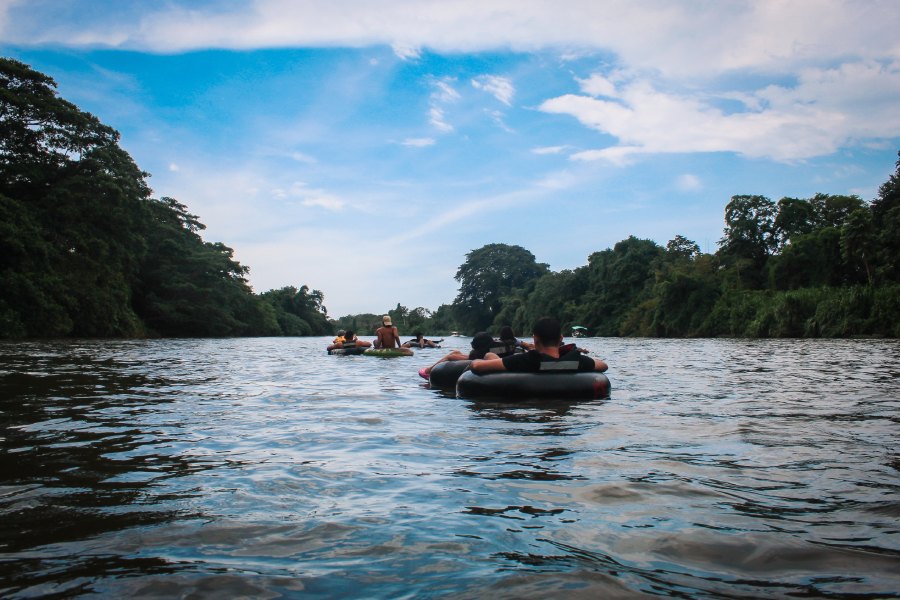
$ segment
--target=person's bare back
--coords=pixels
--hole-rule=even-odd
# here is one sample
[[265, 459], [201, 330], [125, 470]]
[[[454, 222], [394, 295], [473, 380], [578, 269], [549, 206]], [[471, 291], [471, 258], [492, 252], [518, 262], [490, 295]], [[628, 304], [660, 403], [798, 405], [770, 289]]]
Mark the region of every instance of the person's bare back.
[[385, 349], [399, 348], [401, 345], [400, 336], [397, 328], [393, 326], [389, 316], [383, 316], [383, 326], [376, 330], [376, 336], [375, 347]]

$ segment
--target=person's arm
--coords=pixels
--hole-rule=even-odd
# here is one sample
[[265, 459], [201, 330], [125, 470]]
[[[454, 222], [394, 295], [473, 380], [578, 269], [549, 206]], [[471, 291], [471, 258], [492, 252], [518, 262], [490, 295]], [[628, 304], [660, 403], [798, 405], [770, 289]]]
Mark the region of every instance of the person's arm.
[[593, 359], [595, 366], [594, 370], [599, 372], [603, 372], [607, 371], [608, 367], [607, 363], [600, 359], [595, 358]]
[[499, 358], [488, 358], [484, 359], [476, 359], [471, 363], [470, 368], [473, 372], [480, 373], [500, 372], [506, 370], [503, 359]]
[[459, 351], [454, 349], [449, 353], [441, 358], [431, 366], [426, 368], [425, 372], [429, 374], [434, 367], [443, 362], [449, 361], [453, 361], [466, 360], [468, 356]]
[[394, 343], [397, 348], [401, 348], [401, 343], [398, 329], [395, 325], [392, 329], [393, 329], [394, 341], [395, 339]]

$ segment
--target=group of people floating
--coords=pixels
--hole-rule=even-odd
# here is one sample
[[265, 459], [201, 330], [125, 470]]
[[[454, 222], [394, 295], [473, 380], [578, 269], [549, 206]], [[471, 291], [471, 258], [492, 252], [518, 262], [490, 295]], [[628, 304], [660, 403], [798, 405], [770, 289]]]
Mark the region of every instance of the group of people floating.
[[[427, 379], [434, 367], [443, 362], [468, 360], [472, 371], [479, 374], [495, 372], [531, 372], [560, 370], [564, 368], [579, 371], [605, 372], [609, 366], [602, 360], [585, 356], [587, 351], [572, 344], [564, 344], [560, 322], [556, 318], [544, 317], [537, 320], [532, 328], [533, 342], [519, 340], [510, 326], [502, 327], [496, 340], [489, 332], [476, 333], [471, 342], [472, 349], [468, 354], [455, 349], [432, 365], [419, 370], [420, 376]], [[390, 315], [382, 317], [382, 326], [377, 329], [375, 342], [360, 340], [353, 331], [338, 331], [338, 335], [327, 349], [332, 350], [346, 347], [407, 350], [412, 347], [437, 347], [442, 340], [434, 341], [424, 338], [421, 332], [415, 332], [415, 338], [402, 343], [397, 327], [393, 325]]]

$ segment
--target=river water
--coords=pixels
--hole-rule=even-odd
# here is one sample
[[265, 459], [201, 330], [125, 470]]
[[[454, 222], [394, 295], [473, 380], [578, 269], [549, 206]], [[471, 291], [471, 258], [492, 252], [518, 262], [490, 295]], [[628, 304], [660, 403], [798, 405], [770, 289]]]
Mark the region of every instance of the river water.
[[689, 598], [899, 598], [900, 592], [900, 345], [897, 340], [667, 340], [587, 338], [579, 344], [609, 362], [612, 394], [608, 400], [517, 404], [471, 402], [429, 388], [416, 372], [452, 347], [466, 348], [470, 338], [449, 338], [442, 349], [416, 350], [415, 357], [386, 358], [326, 356], [327, 337], [209, 340], [87, 341], [0, 344], [0, 407], [2, 411], [0, 502], [0, 598], [104, 597], [173, 598], [620, 598], [661, 596]]

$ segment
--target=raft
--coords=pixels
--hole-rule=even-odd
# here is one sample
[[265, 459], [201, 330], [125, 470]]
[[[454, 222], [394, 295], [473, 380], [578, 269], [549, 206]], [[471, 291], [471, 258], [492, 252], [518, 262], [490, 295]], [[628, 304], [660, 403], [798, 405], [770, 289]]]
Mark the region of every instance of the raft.
[[391, 349], [369, 349], [362, 353], [366, 356], [370, 356], [388, 358], [406, 356], [413, 356], [412, 350], [405, 348], [395, 348]]
[[334, 348], [326, 352], [330, 355], [337, 355], [341, 356], [352, 355], [361, 355], [366, 351], [366, 347], [352, 347], [348, 348]]
[[559, 400], [608, 398], [610, 391], [610, 382], [606, 375], [597, 371], [524, 373], [518, 372], [496, 372], [479, 375], [471, 371], [465, 371], [459, 377], [456, 384], [456, 394], [458, 398], [477, 399], [501, 399], [505, 401], [516, 401], [530, 399], [552, 399]]
[[429, 375], [429, 383], [432, 387], [446, 389], [454, 389], [461, 374], [468, 368], [472, 361], [470, 360], [458, 360], [456, 361], [447, 361], [441, 362], [433, 367]]

